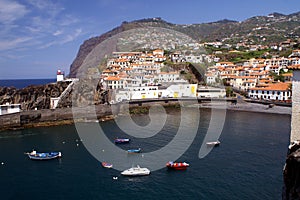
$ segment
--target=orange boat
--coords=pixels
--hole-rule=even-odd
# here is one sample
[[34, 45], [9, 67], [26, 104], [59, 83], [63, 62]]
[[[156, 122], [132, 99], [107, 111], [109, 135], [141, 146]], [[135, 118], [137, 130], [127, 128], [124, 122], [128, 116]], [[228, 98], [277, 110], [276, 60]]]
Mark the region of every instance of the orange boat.
[[188, 166], [189, 168], [189, 164], [185, 162], [177, 162], [179, 163], [170, 161], [165, 165], [170, 169], [185, 170]]

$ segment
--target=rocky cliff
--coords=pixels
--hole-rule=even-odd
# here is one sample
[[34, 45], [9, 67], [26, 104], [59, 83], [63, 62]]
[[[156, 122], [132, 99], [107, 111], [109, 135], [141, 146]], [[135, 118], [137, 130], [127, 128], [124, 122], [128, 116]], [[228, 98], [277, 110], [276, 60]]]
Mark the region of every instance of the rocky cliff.
[[[22, 89], [17, 89], [13, 87], [0, 87], [0, 105], [8, 103], [11, 104], [21, 104], [21, 108], [23, 111], [30, 110], [38, 109], [38, 110], [50, 108], [50, 99], [53, 98], [60, 97], [65, 90], [71, 82], [60, 82], [43, 85], [31, 86], [26, 87]], [[82, 104], [86, 105], [89, 104], [102, 104], [108, 101], [107, 92], [103, 91], [101, 83], [97, 80], [90, 79], [88, 80], [82, 80], [73, 85], [69, 93], [68, 93], [59, 101], [58, 108], [63, 108], [72, 107], [72, 105], [79, 105], [78, 100]], [[73, 100], [74, 104], [71, 104]]]
[[49, 109], [50, 107], [50, 98], [53, 97], [59, 97], [61, 93], [65, 90], [69, 83], [70, 82], [56, 82], [58, 83], [54, 83], [43, 85], [41, 85], [29, 86], [22, 89], [17, 89], [13, 87], [0, 87], [0, 105], [8, 103], [11, 104], [21, 104], [21, 109], [24, 110], [32, 110], [36, 108], [39, 109]]
[[299, 200], [300, 198], [300, 143], [297, 143], [292, 146], [289, 150], [286, 161], [286, 165], [285, 165], [283, 173], [284, 177], [284, 184], [283, 195], [282, 199], [285, 200]]

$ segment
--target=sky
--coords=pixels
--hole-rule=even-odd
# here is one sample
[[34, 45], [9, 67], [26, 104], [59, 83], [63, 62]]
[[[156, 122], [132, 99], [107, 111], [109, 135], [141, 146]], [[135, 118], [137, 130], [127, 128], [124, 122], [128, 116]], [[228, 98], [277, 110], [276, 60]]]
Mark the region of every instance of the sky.
[[124, 21], [131, 21], [146, 18], [160, 17], [165, 20], [171, 23], [181, 24], [204, 23], [227, 19], [242, 21], [254, 16], [258, 16], [267, 15], [274, 12], [278, 12], [284, 14], [290, 14], [300, 11], [300, 0], [294, 0], [192, 0], [152, 0], [150, 1], [142, 0], [41, 0], [0, 0], [0, 80], [7, 79], [24, 79], [55, 78], [57, 69], [61, 69], [68, 75], [70, 66], [75, 58], [82, 43], [86, 40], [92, 37], [98, 36], [118, 26]]

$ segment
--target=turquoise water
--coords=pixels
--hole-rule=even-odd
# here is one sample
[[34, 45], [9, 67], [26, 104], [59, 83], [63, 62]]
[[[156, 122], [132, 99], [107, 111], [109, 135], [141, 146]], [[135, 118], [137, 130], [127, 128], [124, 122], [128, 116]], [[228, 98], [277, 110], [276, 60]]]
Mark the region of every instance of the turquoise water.
[[[0, 189], [1, 199], [73, 199], [179, 199], [226, 199], [230, 200], [237, 199], [242, 200], [265, 199], [281, 199], [281, 190], [283, 185], [282, 174], [289, 139], [290, 125], [290, 116], [257, 113], [237, 112], [227, 112], [226, 121], [220, 139], [221, 145], [215, 148], [203, 159], [198, 159], [198, 153], [209, 124], [210, 110], [201, 110], [201, 119], [198, 132], [192, 144], [179, 160], [190, 162], [190, 167], [185, 171], [171, 171], [164, 168], [152, 172], [150, 176], [140, 177], [123, 177], [116, 169], [106, 169], [101, 166], [100, 162], [89, 153], [81, 141], [73, 125], [42, 128], [36, 128], [2, 132], [0, 140], [0, 162], [4, 162], [0, 167]], [[126, 149], [133, 148], [137, 144], [142, 147], [144, 152], [150, 152], [163, 147], [169, 143], [175, 135], [178, 125], [178, 113], [174, 112], [168, 115], [167, 123], [162, 131], [149, 139], [134, 138], [127, 135], [133, 141], [129, 144], [125, 144], [120, 147]], [[30, 161], [24, 153], [34, 149], [42, 151], [62, 151], [63, 156], [60, 160], [42, 161]], [[115, 137], [121, 136], [119, 127], [112, 121], [99, 123], [112, 142]], [[140, 124], [146, 124], [149, 119], [145, 116], [137, 116], [133, 119]], [[117, 180], [112, 179], [117, 176]]]

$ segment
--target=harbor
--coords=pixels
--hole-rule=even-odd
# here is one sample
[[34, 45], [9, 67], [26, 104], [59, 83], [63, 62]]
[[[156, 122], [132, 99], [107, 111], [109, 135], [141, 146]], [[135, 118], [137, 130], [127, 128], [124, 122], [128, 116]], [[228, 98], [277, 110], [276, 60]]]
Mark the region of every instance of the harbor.
[[[0, 159], [1, 189], [2, 199], [23, 199], [27, 198], [48, 200], [57, 199], [89, 199], [105, 197], [112, 200], [116, 199], [138, 198], [151, 199], [172, 198], [205, 199], [233, 199], [251, 200], [256, 199], [280, 199], [282, 184], [282, 171], [286, 154], [286, 148], [289, 144], [290, 124], [290, 116], [250, 112], [240, 112], [236, 111], [227, 113], [227, 119], [220, 137], [221, 145], [215, 148], [203, 159], [198, 159], [198, 153], [203, 141], [210, 119], [210, 109], [201, 109], [201, 118], [198, 132], [193, 143], [177, 161], [185, 161], [191, 165], [185, 171], [167, 170], [165, 166], [161, 170], [151, 171], [150, 176], [134, 177], [121, 176], [120, 171], [102, 167], [100, 161], [94, 158], [86, 149], [78, 135], [76, 128], [72, 125], [30, 128], [19, 130], [1, 132], [1, 138], [0, 142], [1, 148], [11, 151], [0, 151]], [[145, 139], [129, 137], [134, 142], [127, 144], [117, 145], [124, 150], [124, 156], [139, 156], [160, 149], [170, 142], [177, 130], [180, 119], [179, 113], [175, 112], [168, 114], [168, 121], [163, 130], [154, 137]], [[47, 152], [55, 150], [62, 152], [62, 158], [48, 161], [32, 161], [22, 152], [34, 149]], [[125, 136], [112, 119], [111, 121], [98, 122], [113, 146], [115, 138]], [[136, 155], [128, 155], [127, 150], [136, 147], [137, 144], [144, 150]], [[132, 116], [137, 123], [147, 121], [147, 115]], [[127, 169], [138, 164], [129, 162], [124, 166], [123, 170]], [[86, 122], [87, 126], [96, 122]], [[164, 166], [168, 160], [160, 164]], [[111, 163], [108, 159], [102, 160]], [[148, 165], [139, 165], [144, 168]]]

